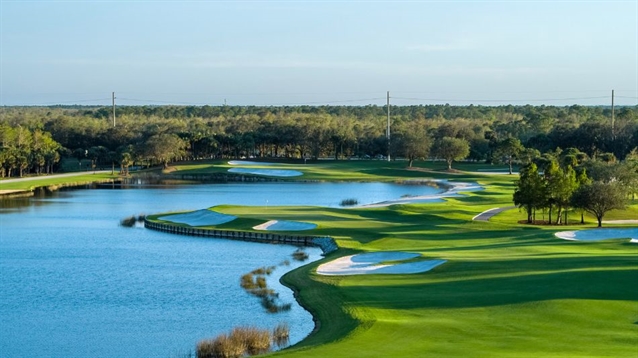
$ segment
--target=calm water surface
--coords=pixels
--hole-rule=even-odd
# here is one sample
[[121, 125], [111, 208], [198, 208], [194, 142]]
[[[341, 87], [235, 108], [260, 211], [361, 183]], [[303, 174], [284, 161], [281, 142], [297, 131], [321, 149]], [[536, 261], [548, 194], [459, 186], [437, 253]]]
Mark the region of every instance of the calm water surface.
[[[404, 195], [428, 195], [439, 191], [429, 186], [370, 183], [318, 183], [312, 184], [261, 183], [257, 184], [210, 184], [179, 186], [134, 186], [130, 189], [108, 188], [57, 192], [49, 196], [15, 201], [0, 201], [0, 357], [177, 357], [193, 351], [198, 340], [226, 332], [237, 325], [253, 325], [270, 329], [283, 322], [291, 326], [291, 343], [297, 342], [309, 334], [314, 326], [311, 315], [295, 303], [292, 293], [277, 282], [282, 274], [303, 264], [290, 259], [295, 247], [182, 236], [147, 230], [142, 227], [123, 228], [118, 225], [120, 219], [134, 214], [199, 209], [221, 204], [266, 205], [307, 205], [336, 206], [344, 198], [356, 198], [363, 204], [399, 198]], [[258, 300], [239, 288], [239, 276], [256, 268], [278, 264], [289, 259], [291, 266], [279, 266], [267, 283], [278, 292], [283, 303], [294, 303], [291, 311], [275, 314], [265, 313]], [[321, 258], [319, 249], [306, 249], [311, 261]]]

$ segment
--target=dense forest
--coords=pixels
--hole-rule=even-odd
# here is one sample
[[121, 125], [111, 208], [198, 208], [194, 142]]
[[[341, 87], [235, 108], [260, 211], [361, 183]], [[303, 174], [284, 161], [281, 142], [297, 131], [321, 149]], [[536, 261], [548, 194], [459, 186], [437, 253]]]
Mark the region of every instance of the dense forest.
[[389, 143], [386, 135], [387, 108], [383, 106], [300, 106], [278, 107], [240, 106], [136, 106], [117, 107], [114, 121], [111, 107], [68, 106], [40, 107], [0, 107], [0, 177], [56, 172], [61, 158], [90, 159], [94, 165], [104, 166], [119, 165], [125, 170], [132, 165], [166, 165], [175, 160], [193, 160], [217, 158], [264, 157], [306, 158], [332, 157], [336, 159], [392, 157], [413, 160], [434, 157], [446, 159], [451, 164], [453, 160], [465, 159], [492, 162], [523, 162], [559, 148], [573, 150], [588, 158], [612, 162], [624, 160], [638, 145], [638, 106], [616, 108], [612, 119], [612, 108], [585, 106], [476, 106], [420, 105], [390, 107], [391, 130]]

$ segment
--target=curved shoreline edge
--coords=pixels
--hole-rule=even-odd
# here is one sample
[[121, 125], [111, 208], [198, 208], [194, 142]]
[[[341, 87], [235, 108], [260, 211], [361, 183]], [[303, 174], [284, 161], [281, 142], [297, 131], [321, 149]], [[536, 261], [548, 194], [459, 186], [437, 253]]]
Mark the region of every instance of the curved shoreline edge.
[[280, 244], [285, 244], [297, 246], [318, 247], [322, 250], [324, 256], [338, 249], [338, 246], [332, 237], [322, 236], [287, 235], [268, 233], [245, 231], [241, 231], [197, 228], [180, 226], [172, 224], [154, 222], [144, 218], [144, 227], [148, 229], [176, 234], [192, 236], [212, 237], [235, 240], [261, 243]]
[[[302, 236], [283, 235], [268, 233], [224, 230], [216, 230], [184, 227], [182, 226], [152, 222], [145, 218], [143, 227], [153, 230], [182, 235], [212, 237], [235, 240], [248, 241], [260, 243], [299, 245], [310, 247], [317, 247], [321, 249], [324, 257], [338, 249], [336, 242], [332, 237]], [[314, 334], [319, 331], [322, 325], [319, 312], [311, 308], [301, 296], [301, 282], [298, 280], [288, 281], [291, 274], [303, 268], [307, 268], [318, 261], [313, 261], [296, 269], [286, 272], [280, 277], [279, 282], [285, 287], [291, 290], [294, 298], [298, 305], [305, 310], [311, 315], [314, 325], [313, 329], [306, 337], [286, 348], [290, 348], [298, 345]]]

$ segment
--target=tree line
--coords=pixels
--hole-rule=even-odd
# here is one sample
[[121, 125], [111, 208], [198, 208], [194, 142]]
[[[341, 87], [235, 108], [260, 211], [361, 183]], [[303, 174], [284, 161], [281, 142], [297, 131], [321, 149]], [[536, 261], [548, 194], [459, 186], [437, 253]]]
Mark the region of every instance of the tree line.
[[[542, 211], [543, 221], [549, 224], [568, 224], [568, 209], [580, 210], [582, 223], [584, 223], [584, 212], [588, 212], [595, 216], [600, 228], [605, 213], [614, 209], [624, 209], [630, 196], [634, 199], [638, 189], [638, 149], [632, 150], [622, 162], [616, 162], [612, 156], [595, 160], [590, 158], [584, 153], [575, 148], [570, 148], [565, 151], [558, 149], [530, 159], [521, 169], [513, 197], [513, 202], [527, 213], [527, 223], [537, 223], [537, 211]], [[547, 212], [547, 220], [544, 219]]]
[[612, 128], [610, 108], [581, 106], [476, 106], [421, 105], [391, 107], [391, 139], [386, 138], [386, 108], [382, 106], [300, 106], [278, 107], [243, 106], [123, 106], [116, 109], [116, 125], [113, 126], [111, 107], [58, 106], [52, 107], [0, 107], [0, 176], [13, 176], [56, 171], [61, 158], [90, 159], [93, 166], [119, 165], [125, 173], [132, 164], [167, 166], [171, 161], [220, 158], [261, 157], [306, 158], [331, 157], [335, 159], [353, 158], [401, 157], [410, 161], [432, 157], [445, 159], [450, 169], [455, 160], [466, 159], [480, 161], [509, 163], [520, 162], [560, 148], [573, 148], [594, 159], [623, 161], [638, 144], [638, 106], [617, 108]]

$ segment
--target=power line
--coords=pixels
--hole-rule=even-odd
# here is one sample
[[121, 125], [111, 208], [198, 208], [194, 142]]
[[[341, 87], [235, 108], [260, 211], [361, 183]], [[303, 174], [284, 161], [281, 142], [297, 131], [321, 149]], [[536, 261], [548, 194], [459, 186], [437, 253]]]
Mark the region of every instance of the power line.
[[[81, 100], [63, 101], [49, 102], [41, 103], [43, 102], [35, 103], [31, 103], [16, 105], [14, 105], [18, 107], [21, 106], [52, 106], [66, 104], [75, 104], [89, 102], [109, 101], [112, 98], [101, 98], [99, 99], [91, 99]], [[96, 105], [101, 105], [103, 104], [93, 103]]]
[[277, 105], [279, 106], [300, 105], [322, 104], [329, 105], [327, 104], [338, 103], [347, 103], [358, 102], [369, 101], [382, 100], [386, 98], [382, 97], [377, 97], [375, 98], [356, 99], [346, 100], [337, 100], [327, 101], [305, 102], [292, 103], [282, 104]]
[[536, 102], [555, 101], [578, 100], [605, 99], [609, 96], [597, 96], [595, 97], [580, 97], [564, 98], [542, 99], [452, 99], [430, 98], [420, 98], [398, 97], [392, 97], [396, 99], [418, 101], [446, 102]]
[[119, 97], [120, 100], [124, 100], [137, 102], [156, 103], [171, 104], [192, 105], [203, 105], [200, 103], [180, 102], [169, 101], [157, 100], [143, 99], [139, 99], [127, 98]]

